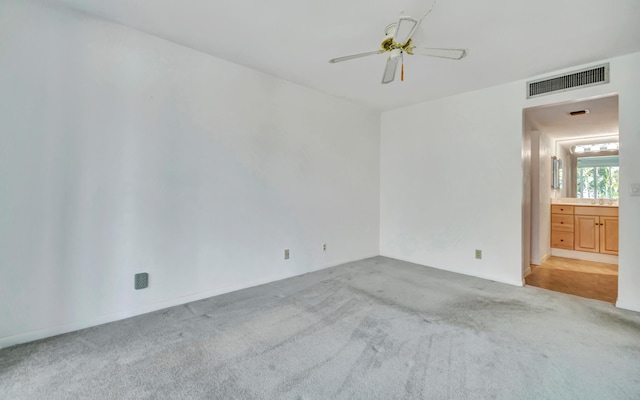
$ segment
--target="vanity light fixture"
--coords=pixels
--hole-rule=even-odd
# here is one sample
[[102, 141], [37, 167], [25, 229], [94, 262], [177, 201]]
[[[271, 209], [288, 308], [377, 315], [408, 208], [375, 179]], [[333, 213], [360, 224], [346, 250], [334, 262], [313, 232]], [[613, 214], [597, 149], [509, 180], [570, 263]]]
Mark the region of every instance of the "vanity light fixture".
[[588, 145], [581, 145], [573, 146], [571, 150], [573, 154], [574, 153], [580, 154], [583, 153], [590, 153], [604, 151], [612, 151], [619, 150], [619, 142], [610, 142], [612, 143], [607, 143]]

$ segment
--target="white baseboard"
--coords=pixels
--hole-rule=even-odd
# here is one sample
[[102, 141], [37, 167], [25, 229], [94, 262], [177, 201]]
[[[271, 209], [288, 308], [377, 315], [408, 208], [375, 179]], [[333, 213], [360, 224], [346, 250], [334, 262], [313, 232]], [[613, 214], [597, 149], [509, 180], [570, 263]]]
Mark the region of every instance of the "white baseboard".
[[520, 287], [524, 287], [524, 280], [511, 280], [484, 274], [473, 274], [466, 271], [448, 268], [443, 268], [435, 266], [427, 265], [419, 261], [410, 259], [400, 258], [399, 257], [381, 254], [381, 256], [411, 263], [423, 266], [464, 275], [483, 279], [497, 282]]
[[640, 305], [635, 305], [619, 301], [616, 302], [616, 307], [619, 308], [640, 313]]
[[537, 265], [542, 265], [547, 259], [551, 257], [551, 253], [548, 253], [539, 259], [532, 259], [530, 262], [530, 264]]
[[360, 257], [353, 259], [343, 259], [330, 263], [333, 265], [321, 265], [310, 269], [300, 274], [285, 274], [272, 276], [245, 283], [245, 284], [219, 288], [215, 290], [197, 293], [142, 306], [132, 309], [105, 315], [82, 321], [78, 321], [14, 335], [0, 338], [0, 349], [15, 345], [75, 331], [108, 323], [139, 315], [216, 296], [289, 278], [352, 262], [366, 259], [378, 256], [378, 254], [370, 256]]
[[586, 252], [553, 248], [551, 250], [551, 255], [553, 256], [576, 259], [588, 261], [600, 262], [605, 263], [614, 264], [618, 264], [618, 256], [606, 254]]

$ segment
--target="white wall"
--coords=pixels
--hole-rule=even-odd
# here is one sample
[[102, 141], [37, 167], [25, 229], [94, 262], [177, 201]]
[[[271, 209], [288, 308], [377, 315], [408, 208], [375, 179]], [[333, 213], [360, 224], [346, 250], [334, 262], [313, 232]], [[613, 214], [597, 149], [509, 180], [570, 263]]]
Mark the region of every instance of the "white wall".
[[[640, 87], [640, 52], [608, 60], [611, 64], [611, 83], [527, 100], [525, 96], [526, 80], [520, 81], [428, 102], [383, 113], [381, 119], [381, 254], [440, 268], [520, 285], [522, 277], [522, 228], [523, 187], [526, 182], [522, 174], [522, 109], [616, 93], [620, 95], [620, 142], [621, 186], [620, 213], [619, 306], [640, 311], [640, 243], [640, 197], [631, 197], [628, 190], [629, 184], [640, 181]], [[484, 249], [484, 260], [474, 260], [474, 249]], [[576, 66], [562, 71], [553, 71], [546, 75], [568, 72], [583, 66]], [[457, 154], [454, 160], [449, 154]]]
[[552, 156], [555, 155], [553, 149], [554, 143], [551, 137], [542, 130], [535, 129], [524, 132], [530, 136], [531, 158], [531, 250], [530, 263], [536, 265], [541, 265], [544, 260], [550, 255], [550, 207], [551, 203], [550, 198], [555, 196], [559, 191], [551, 188], [552, 182]]
[[640, 68], [640, 52], [613, 60], [612, 68], [616, 75], [612, 77], [612, 84], [615, 90], [620, 93], [619, 104], [620, 158], [620, 176], [619, 241], [619, 281], [617, 306], [640, 312], [640, 256], [640, 197], [634, 197], [630, 195], [630, 184], [635, 183], [640, 183], [640, 112], [640, 76], [638, 72]]
[[531, 156], [531, 246], [530, 263], [536, 265], [540, 265], [542, 257], [540, 253], [541, 229], [541, 209], [540, 201], [541, 193], [544, 189], [540, 185], [541, 165], [545, 163], [540, 156], [541, 133], [538, 129], [527, 132], [530, 137]]
[[522, 202], [521, 209], [522, 225], [521, 229], [522, 237], [521, 261], [522, 265], [522, 277], [526, 276], [531, 270], [530, 266], [532, 242], [532, 186], [533, 171], [531, 166], [532, 162], [532, 153], [531, 149], [532, 145], [531, 134], [532, 128], [526, 115], [523, 111], [522, 147]]
[[[521, 104], [512, 100], [522, 93], [519, 85], [509, 84], [441, 99], [383, 113], [381, 119], [381, 254], [421, 264], [514, 284], [522, 284], [522, 252], [521, 239], [523, 179], [522, 172], [522, 139], [523, 125]], [[475, 260], [475, 248], [484, 251], [482, 260]]]
[[[378, 254], [379, 210], [379, 113], [230, 63], [121, 26], [100, 21], [84, 15], [26, 2], [0, 2], [0, 347], [149, 311]], [[150, 288], [134, 292], [133, 279], [135, 272], [150, 272]], [[283, 249], [291, 249], [291, 260], [283, 260]], [[327, 253], [322, 252], [322, 243], [328, 243]]]
[[554, 150], [555, 142], [544, 130], [540, 132], [539, 141], [539, 185], [538, 198], [539, 210], [538, 221], [539, 230], [538, 257], [535, 261], [541, 262], [550, 255], [551, 250], [550, 245], [551, 215], [550, 209], [551, 205], [551, 197], [558, 197], [561, 190], [551, 189], [553, 179], [552, 172], [552, 156], [556, 155]]

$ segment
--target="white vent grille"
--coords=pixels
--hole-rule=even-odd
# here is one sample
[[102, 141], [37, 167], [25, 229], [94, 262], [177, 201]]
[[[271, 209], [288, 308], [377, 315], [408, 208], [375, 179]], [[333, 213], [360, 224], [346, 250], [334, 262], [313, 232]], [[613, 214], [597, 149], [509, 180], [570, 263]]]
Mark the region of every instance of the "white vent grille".
[[531, 98], [553, 93], [609, 83], [609, 62], [595, 67], [591, 67], [571, 73], [545, 78], [538, 80], [527, 82], [527, 98]]

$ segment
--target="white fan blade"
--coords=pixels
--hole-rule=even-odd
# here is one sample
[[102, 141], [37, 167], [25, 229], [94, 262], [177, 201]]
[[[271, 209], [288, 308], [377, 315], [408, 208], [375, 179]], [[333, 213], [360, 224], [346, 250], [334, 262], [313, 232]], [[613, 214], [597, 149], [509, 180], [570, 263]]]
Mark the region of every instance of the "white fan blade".
[[412, 49], [412, 53], [419, 55], [429, 56], [459, 60], [467, 55], [467, 51], [464, 49], [454, 49], [432, 48], [416, 47]]
[[400, 53], [399, 50], [396, 54], [392, 53], [388, 59], [385, 68], [382, 80], [383, 85], [394, 81], [398, 63], [399, 63], [400, 59]]
[[380, 49], [379, 50], [369, 52], [350, 55], [348, 56], [340, 57], [329, 60], [329, 63], [336, 63], [350, 60], [354, 59], [382, 53]]
[[398, 44], [406, 44], [413, 34], [418, 25], [418, 21], [410, 17], [404, 16], [399, 19], [396, 30], [393, 36], [393, 41]]

